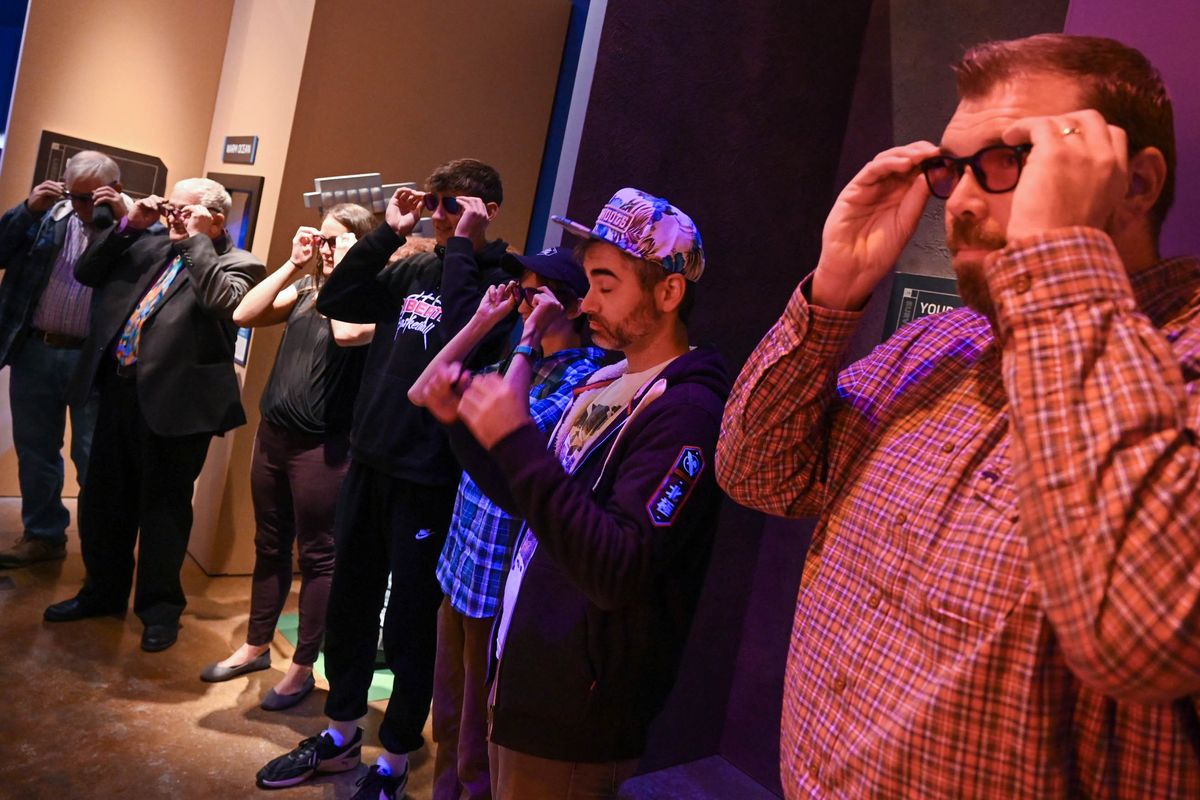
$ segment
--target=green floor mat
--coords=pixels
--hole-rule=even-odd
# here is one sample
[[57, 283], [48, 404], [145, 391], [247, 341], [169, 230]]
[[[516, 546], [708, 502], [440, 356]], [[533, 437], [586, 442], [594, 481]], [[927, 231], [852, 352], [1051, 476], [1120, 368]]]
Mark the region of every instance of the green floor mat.
[[[391, 695], [393, 679], [392, 673], [388, 669], [375, 670], [368, 696], [368, 702], [387, 700]], [[277, 627], [278, 632], [295, 648], [298, 638], [298, 614], [281, 614]], [[320, 653], [314, 665], [314, 671], [321, 679], [326, 679], [324, 668], [324, 655]]]

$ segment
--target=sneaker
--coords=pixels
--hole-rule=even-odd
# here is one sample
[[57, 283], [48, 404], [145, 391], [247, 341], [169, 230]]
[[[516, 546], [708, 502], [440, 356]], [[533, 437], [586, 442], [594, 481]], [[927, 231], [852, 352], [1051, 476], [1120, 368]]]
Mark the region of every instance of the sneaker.
[[360, 787], [350, 800], [402, 800], [408, 780], [408, 768], [407, 763], [404, 771], [399, 777], [380, 772], [378, 765], [371, 766], [368, 773], [358, 780], [356, 785]]
[[49, 542], [43, 538], [23, 535], [8, 549], [0, 552], [0, 568], [12, 568], [25, 566], [36, 562], [65, 559], [66, 554], [65, 542]]
[[340, 749], [327, 731], [301, 741], [295, 749], [271, 761], [257, 773], [256, 783], [261, 788], [282, 788], [301, 783], [317, 773], [331, 773], [344, 772], [356, 768], [360, 762], [363, 730], [358, 728], [353, 739]]

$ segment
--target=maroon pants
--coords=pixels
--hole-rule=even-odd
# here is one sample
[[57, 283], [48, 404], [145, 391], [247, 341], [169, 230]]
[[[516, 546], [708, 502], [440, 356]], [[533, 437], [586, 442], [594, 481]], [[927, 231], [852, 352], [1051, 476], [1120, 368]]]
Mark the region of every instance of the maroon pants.
[[347, 437], [342, 434], [319, 436], [295, 432], [263, 420], [257, 432], [251, 466], [251, 487], [257, 527], [255, 541], [256, 555], [247, 643], [255, 646], [269, 644], [290, 589], [293, 575], [292, 541], [298, 541], [301, 577], [299, 635], [293, 663], [309, 666], [315, 662], [325, 630], [325, 615], [334, 564], [334, 520], [339, 490], [349, 464]]
[[487, 694], [486, 683], [490, 634], [494, 617], [478, 618], [467, 617], [453, 608], [448, 597], [439, 608], [432, 711], [433, 737], [437, 746], [434, 769], [433, 800], [458, 800], [465, 790], [468, 800], [488, 800], [491, 796], [487, 734]]

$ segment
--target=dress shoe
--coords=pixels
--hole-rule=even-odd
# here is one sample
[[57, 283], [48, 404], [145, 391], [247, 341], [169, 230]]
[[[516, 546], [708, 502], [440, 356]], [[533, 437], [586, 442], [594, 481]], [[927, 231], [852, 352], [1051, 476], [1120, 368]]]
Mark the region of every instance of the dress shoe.
[[231, 667], [220, 666], [220, 662], [215, 662], [207, 666], [200, 675], [202, 681], [209, 682], [222, 682], [247, 673], [268, 669], [271, 664], [269, 649], [256, 657], [239, 665]]
[[291, 694], [281, 694], [276, 692], [274, 688], [270, 689], [261, 704], [262, 709], [268, 711], [280, 711], [294, 706], [301, 702], [313, 689], [315, 685], [315, 678], [310, 674], [299, 691]]
[[66, 555], [65, 541], [59, 541], [51, 542], [42, 537], [34, 537], [27, 534], [21, 537], [8, 549], [0, 552], [0, 568], [16, 568], [38, 562], [64, 559]]
[[91, 599], [82, 595], [78, 595], [48, 606], [44, 612], [44, 620], [51, 622], [60, 622], [73, 621], [93, 617], [125, 614], [125, 604], [110, 604]]
[[172, 646], [177, 640], [179, 626], [177, 622], [172, 623], [152, 624], [146, 626], [141, 639], [141, 648], [147, 652], [159, 652]]

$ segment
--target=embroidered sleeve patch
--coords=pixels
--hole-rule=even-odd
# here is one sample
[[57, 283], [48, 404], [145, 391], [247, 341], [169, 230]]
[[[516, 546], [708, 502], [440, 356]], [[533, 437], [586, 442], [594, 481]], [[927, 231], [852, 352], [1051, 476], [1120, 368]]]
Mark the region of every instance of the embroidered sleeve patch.
[[651, 497], [646, 506], [652, 524], [657, 527], [664, 527], [672, 524], [688, 498], [706, 464], [700, 447], [686, 446], [681, 449], [672, 466]]

